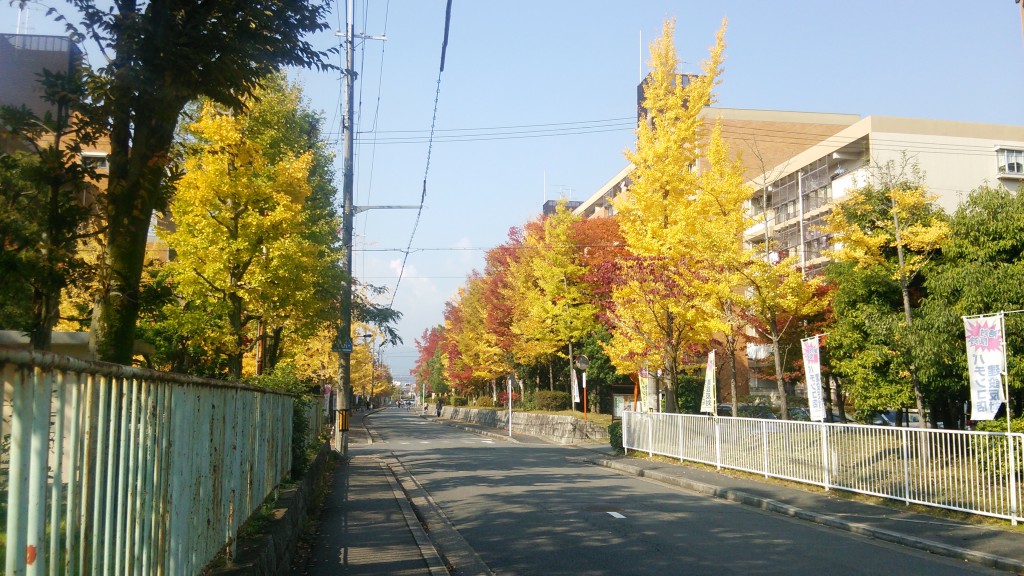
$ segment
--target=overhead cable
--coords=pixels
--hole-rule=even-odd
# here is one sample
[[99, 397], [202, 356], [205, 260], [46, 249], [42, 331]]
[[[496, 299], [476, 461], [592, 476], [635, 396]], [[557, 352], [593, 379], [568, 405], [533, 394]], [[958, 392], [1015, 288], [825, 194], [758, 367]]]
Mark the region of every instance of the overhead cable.
[[429, 173], [432, 152], [434, 133], [436, 125], [441, 79], [444, 68], [450, 25], [452, 0], [448, 0], [445, 15], [444, 37], [442, 45], [440, 64], [437, 80], [431, 124], [430, 135], [428, 142], [426, 161], [421, 196], [415, 220], [403, 258], [402, 263], [389, 306], [392, 308], [404, 273], [414, 237], [420, 221], [425, 201], [427, 190], [427, 180]]

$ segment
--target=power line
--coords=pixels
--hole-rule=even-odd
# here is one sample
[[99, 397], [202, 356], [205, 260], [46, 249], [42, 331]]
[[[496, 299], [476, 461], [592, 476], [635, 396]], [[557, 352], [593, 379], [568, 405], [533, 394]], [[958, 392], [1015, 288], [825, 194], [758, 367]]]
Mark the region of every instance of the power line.
[[[436, 141], [440, 141], [439, 134], [444, 133], [443, 138], [468, 137], [490, 135], [496, 136], [537, 133], [542, 134], [550, 132], [582, 130], [597, 128], [615, 127], [623, 130], [635, 128], [635, 122], [630, 117], [550, 123], [479, 127], [440, 129], [434, 131]], [[358, 132], [361, 141], [368, 141], [372, 135], [377, 142], [409, 140], [419, 143], [426, 142], [430, 134], [429, 130], [375, 130]], [[340, 132], [324, 132], [325, 137], [336, 139]], [[378, 137], [385, 134], [395, 134], [384, 138]]]
[[[433, 142], [444, 143], [489, 141], [508, 140], [589, 134], [609, 132], [633, 131], [632, 125], [624, 126], [596, 126], [592, 128], [563, 129], [540, 130], [524, 132], [515, 132], [468, 135], [457, 135], [433, 138]], [[378, 144], [421, 144], [427, 142], [427, 138], [386, 138], [374, 139]]]
[[389, 307], [393, 307], [394, 301], [398, 291], [407, 262], [410, 249], [423, 211], [427, 190], [427, 180], [429, 173], [433, 144], [434, 131], [436, 127], [436, 122], [442, 74], [443, 73], [449, 34], [451, 15], [451, 8], [452, 0], [447, 0], [444, 29], [444, 33], [441, 52], [440, 65], [437, 80], [431, 124], [431, 131], [428, 145], [421, 197], [417, 213], [400, 269]]
[[[380, 62], [378, 76], [377, 93], [371, 131], [375, 131], [379, 115], [384, 67], [386, 40], [381, 45]], [[370, 143], [370, 153], [369, 176], [366, 190], [367, 195], [366, 204], [368, 204], [373, 192], [373, 181], [376, 152], [376, 137]], [[386, 39], [390, 0], [387, 1], [385, 8], [384, 23], [382, 35]], [[363, 234], [365, 237], [368, 219], [363, 219]], [[364, 32], [365, 30], [365, 18], [364, 20]]]
[[[527, 128], [546, 128], [556, 126], [570, 126], [574, 125], [616, 122], [623, 122], [631, 119], [635, 125], [635, 118], [627, 116], [616, 118], [562, 122], [530, 124], [493, 126], [487, 127], [437, 129], [436, 133], [495, 130], [503, 130]], [[375, 132], [381, 134], [400, 133], [409, 134], [426, 133], [430, 130], [380, 130]]]

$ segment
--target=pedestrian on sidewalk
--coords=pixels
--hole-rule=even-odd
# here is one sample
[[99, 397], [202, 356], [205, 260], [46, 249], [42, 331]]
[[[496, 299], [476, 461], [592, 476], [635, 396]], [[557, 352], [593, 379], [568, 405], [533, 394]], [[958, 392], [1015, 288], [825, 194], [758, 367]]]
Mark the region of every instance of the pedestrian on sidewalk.
[[442, 408], [442, 403], [440, 399], [439, 398], [436, 404], [436, 416], [439, 417], [441, 416]]

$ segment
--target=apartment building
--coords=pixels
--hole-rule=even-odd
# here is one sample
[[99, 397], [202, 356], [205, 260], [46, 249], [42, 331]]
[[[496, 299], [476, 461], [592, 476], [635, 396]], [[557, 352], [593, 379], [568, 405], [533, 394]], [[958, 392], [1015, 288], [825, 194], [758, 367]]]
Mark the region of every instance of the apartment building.
[[876, 167], [892, 162], [896, 166], [916, 167], [921, 172], [927, 192], [937, 196], [938, 206], [951, 213], [972, 190], [983, 184], [1001, 185], [1016, 192], [1024, 175], [1024, 126], [1015, 126], [877, 116], [871, 116], [861, 120], [767, 170], [764, 175], [750, 180], [755, 189], [750, 205], [750, 215], [760, 223], [747, 230], [745, 240], [751, 244], [763, 243], [766, 230], [775, 241], [774, 249], [782, 256], [797, 253], [805, 269], [814, 270], [826, 262], [823, 253], [831, 241], [818, 230], [833, 203], [840, 201], [853, 189], [873, 182]]
[[[746, 177], [753, 180], [769, 167], [774, 167], [825, 139], [849, 127], [860, 119], [858, 115], [842, 114], [754, 110], [708, 107], [704, 112], [705, 128], [710, 131], [716, 122], [721, 124], [723, 138], [728, 146], [732, 157], [740, 159]], [[633, 167], [627, 165], [573, 211], [585, 217], [605, 217], [614, 214], [612, 199], [627, 189], [630, 183], [629, 176]]]
[[[797, 253], [805, 269], [814, 272], [826, 263], [824, 252], [831, 240], [818, 229], [833, 206], [856, 188], [872, 182], [874, 167], [891, 162], [916, 166], [923, 177], [927, 191], [937, 196], [939, 206], [951, 213], [970, 191], [983, 184], [1002, 185], [1016, 192], [1024, 179], [1024, 126], [1015, 126], [877, 116], [862, 118], [856, 115], [708, 108], [704, 117], [708, 127], [719, 120], [731, 154], [740, 160], [745, 175], [754, 192], [748, 206], [749, 215], [758, 223], [746, 231], [744, 239], [751, 246], [771, 238], [774, 251], [781, 257]], [[744, 366], [737, 370], [737, 379], [744, 383], [739, 395], [775, 395], [776, 383], [757, 376], [772, 373], [768, 346], [749, 344]], [[614, 215], [613, 198], [629, 189], [632, 166], [626, 166], [573, 211], [585, 217], [605, 217]]]
[[[70, 72], [83, 64], [83, 53], [70, 38], [62, 36], [0, 33], [0, 76], [4, 81], [0, 83], [0, 105], [25, 106], [40, 118], [48, 116], [55, 118], [68, 113], [44, 99], [44, 90], [39, 80], [43, 71], [58, 72]], [[94, 183], [93, 194], [81, 201], [89, 206], [105, 188], [105, 176], [108, 166], [109, 143], [104, 137], [94, 144], [81, 150], [81, 162], [92, 165], [101, 177]], [[147, 259], [167, 260], [171, 257], [168, 247], [155, 233], [157, 221], [154, 217], [147, 243]], [[0, 151], [8, 153], [28, 150], [24, 142], [0, 137]]]

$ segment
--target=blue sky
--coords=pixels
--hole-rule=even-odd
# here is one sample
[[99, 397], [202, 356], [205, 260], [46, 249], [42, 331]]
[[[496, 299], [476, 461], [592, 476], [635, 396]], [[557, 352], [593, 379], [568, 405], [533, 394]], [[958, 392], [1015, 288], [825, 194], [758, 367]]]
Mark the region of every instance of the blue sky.
[[[382, 350], [395, 378], [406, 380], [415, 358], [414, 340], [427, 328], [442, 321], [443, 307], [473, 268], [482, 268], [484, 251], [505, 241], [509, 229], [536, 217], [545, 198], [585, 199], [626, 165], [623, 151], [634, 143], [629, 121], [635, 114], [636, 85], [646, 70], [647, 44], [659, 35], [666, 16], [677, 20], [676, 41], [684, 72], [696, 71], [724, 16], [729, 20], [723, 82], [718, 91], [718, 105], [726, 107], [884, 115], [1024, 125], [1024, 53], [1019, 6], [1011, 0], [863, 1], [848, 3], [784, 0], [779, 2], [717, 1], [454, 0], [445, 69], [441, 76], [435, 140], [427, 173], [428, 135], [437, 87], [446, 0], [356, 0], [356, 32], [389, 37], [386, 42], [370, 40], [358, 46], [356, 205], [418, 205], [426, 172], [426, 202], [393, 305], [405, 315], [398, 327], [406, 345]], [[354, 272], [360, 280], [394, 289], [402, 257], [416, 218], [416, 210], [371, 210], [356, 216]], [[330, 131], [337, 132], [341, 81], [338, 72], [294, 71], [315, 109], [322, 110]], [[46, 22], [43, 12], [32, 12], [28, 32], [59, 33], [60, 28]], [[3, 4], [0, 11], [5, 33], [14, 31], [18, 11]], [[314, 39], [322, 49], [338, 43], [332, 31]], [[341, 20], [332, 12], [332, 28], [343, 29], [344, 0], [340, 0]]]

